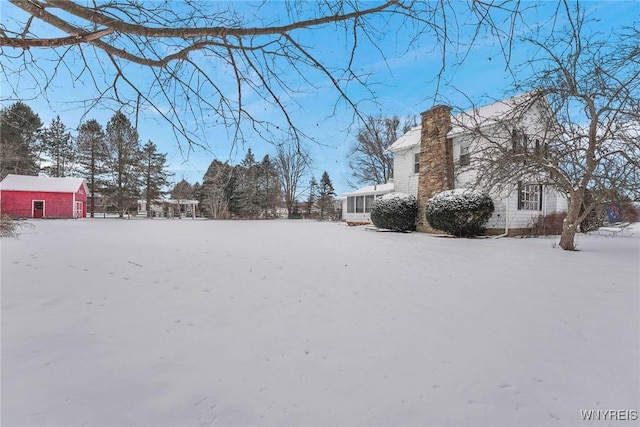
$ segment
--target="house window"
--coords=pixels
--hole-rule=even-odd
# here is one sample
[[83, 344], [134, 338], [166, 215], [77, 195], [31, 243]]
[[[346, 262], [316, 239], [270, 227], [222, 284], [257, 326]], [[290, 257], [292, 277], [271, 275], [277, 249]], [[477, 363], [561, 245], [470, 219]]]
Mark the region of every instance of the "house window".
[[524, 184], [520, 181], [518, 184], [518, 210], [542, 210], [542, 184]]
[[461, 146], [460, 151], [459, 166], [463, 167], [464, 166], [469, 166], [470, 164], [470, 157], [469, 146], [470, 145], [466, 144]]
[[414, 154], [414, 173], [419, 173], [420, 167], [420, 154], [419, 152]]
[[355, 211], [355, 197], [348, 197], [347, 200], [347, 213], [354, 213]]
[[527, 149], [528, 137], [525, 132], [521, 129], [513, 129], [511, 137], [512, 149], [513, 153], [524, 153]]
[[372, 195], [368, 195], [364, 196], [355, 196], [347, 197], [347, 213], [370, 213], [372, 209], [372, 206], [375, 199], [381, 197], [380, 195], [376, 196]]
[[365, 197], [365, 213], [367, 213], [371, 212], [372, 206], [374, 200], [374, 196], [372, 195], [368, 195], [366, 196]]

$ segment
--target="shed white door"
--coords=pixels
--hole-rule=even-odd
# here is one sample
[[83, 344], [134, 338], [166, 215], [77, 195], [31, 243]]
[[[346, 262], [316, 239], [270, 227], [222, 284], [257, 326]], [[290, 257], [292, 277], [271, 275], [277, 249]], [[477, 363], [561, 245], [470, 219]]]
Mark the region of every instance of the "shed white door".
[[83, 202], [76, 202], [76, 213], [75, 217], [78, 218], [82, 218], [83, 216]]

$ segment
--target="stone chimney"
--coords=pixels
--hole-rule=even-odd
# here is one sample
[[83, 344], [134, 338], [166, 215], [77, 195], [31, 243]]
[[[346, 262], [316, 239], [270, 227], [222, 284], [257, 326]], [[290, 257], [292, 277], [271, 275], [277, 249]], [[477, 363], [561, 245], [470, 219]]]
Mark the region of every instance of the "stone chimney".
[[434, 195], [442, 191], [454, 189], [454, 168], [452, 142], [446, 137], [451, 128], [451, 110], [449, 106], [439, 105], [421, 114], [421, 121], [420, 164], [418, 184], [418, 193], [419, 213], [417, 231], [434, 232], [426, 222], [425, 211], [428, 200]]

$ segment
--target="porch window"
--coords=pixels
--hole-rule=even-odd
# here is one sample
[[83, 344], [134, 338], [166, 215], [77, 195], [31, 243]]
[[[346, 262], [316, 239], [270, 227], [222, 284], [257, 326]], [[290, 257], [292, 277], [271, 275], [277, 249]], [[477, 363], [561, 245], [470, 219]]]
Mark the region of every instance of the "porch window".
[[354, 213], [355, 211], [355, 197], [347, 197], [347, 213]]
[[372, 206], [374, 200], [374, 196], [372, 195], [368, 195], [366, 196], [365, 197], [365, 213], [367, 213], [371, 212]]
[[364, 196], [353, 196], [347, 197], [347, 213], [367, 213], [371, 212], [373, 202], [376, 198], [380, 198], [381, 196], [368, 195]]
[[542, 210], [542, 184], [523, 184], [520, 180], [518, 183], [518, 210]]

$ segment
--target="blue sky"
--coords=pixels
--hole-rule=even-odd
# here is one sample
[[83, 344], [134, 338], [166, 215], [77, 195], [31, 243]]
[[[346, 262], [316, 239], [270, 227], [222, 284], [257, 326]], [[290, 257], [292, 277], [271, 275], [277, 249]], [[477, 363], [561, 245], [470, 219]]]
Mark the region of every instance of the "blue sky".
[[[454, 3], [460, 28], [458, 54], [453, 46], [448, 46], [445, 69], [438, 83], [437, 77], [442, 65], [442, 53], [429, 36], [409, 44], [410, 30], [379, 21], [380, 35], [378, 45], [384, 52], [385, 59], [376, 48], [361, 41], [354, 66], [370, 74], [370, 89], [377, 95], [374, 103], [361, 88], [350, 87], [349, 95], [360, 102], [361, 112], [370, 115], [415, 117], [435, 104], [447, 103], [462, 108], [470, 107], [470, 101], [481, 104], [509, 95], [514, 76], [506, 70], [505, 60], [492, 34], [481, 34], [473, 45], [468, 45], [471, 35], [464, 25], [466, 20], [463, 3]], [[324, 170], [328, 171], [338, 195], [351, 190], [347, 154], [359, 126], [353, 124], [351, 112], [339, 106], [333, 115], [337, 94], [328, 83], [313, 75], [307, 76], [317, 84], [310, 88], [299, 76], [289, 75], [285, 70], [283, 75], [291, 86], [302, 90], [294, 99], [300, 104], [289, 109], [295, 123], [314, 139], [308, 146], [313, 161], [312, 173], [318, 179]], [[174, 137], [168, 125], [153, 114], [142, 111], [138, 127], [141, 143], [151, 140], [167, 155], [174, 182], [184, 178], [193, 183], [200, 180], [213, 158], [237, 163], [241, 161], [247, 148], [251, 148], [259, 160], [266, 154], [275, 154], [275, 148], [254, 136], [241, 144], [232, 145], [232, 136], [222, 127], [209, 126], [205, 136], [207, 148], [190, 151]], [[3, 107], [17, 100], [8, 96], [7, 84], [18, 87], [20, 96], [38, 114], [47, 126], [58, 113], [66, 125], [72, 128], [77, 127], [85, 111], [72, 102], [85, 96], [93, 88], [81, 80], [71, 80], [62, 72], [48, 92], [48, 101], [34, 90], [32, 81], [25, 77], [31, 70], [21, 70], [21, 76], [3, 74], [0, 88]], [[608, 33], [639, 20], [640, 2], [581, 2], [586, 14], [599, 20], [588, 27], [591, 32]], [[538, 27], [543, 32], [563, 23], [554, 21], [556, 2], [523, 2], [524, 10], [522, 20], [515, 29], [516, 35], [524, 35]], [[319, 59], [327, 64], [344, 64], [348, 53], [343, 41], [329, 30], [324, 29], [304, 36], [304, 42], [313, 45]], [[511, 65], [516, 66], [527, 62], [536, 53], [514, 40]], [[98, 106], [91, 110], [85, 118], [95, 118], [105, 126], [114, 109]], [[271, 119], [270, 107], [259, 100], [249, 97], [247, 106], [266, 118]], [[49, 60], [55, 52], [33, 49], [29, 53], [35, 56], [44, 70], [51, 70]], [[254, 18], [272, 22], [280, 22], [277, 7], [260, 10]], [[230, 75], [223, 70], [212, 68], [212, 72], [222, 85], [233, 85]], [[0, 7], [3, 23], [11, 19], [15, 9], [3, 3]], [[4, 56], [3, 66], [6, 71], [20, 66]], [[130, 71], [141, 76], [146, 72], [131, 66]], [[468, 51], [465, 62], [459, 65], [460, 54]], [[247, 4], [235, 3], [241, 12]], [[69, 61], [70, 68], [80, 66]]]

